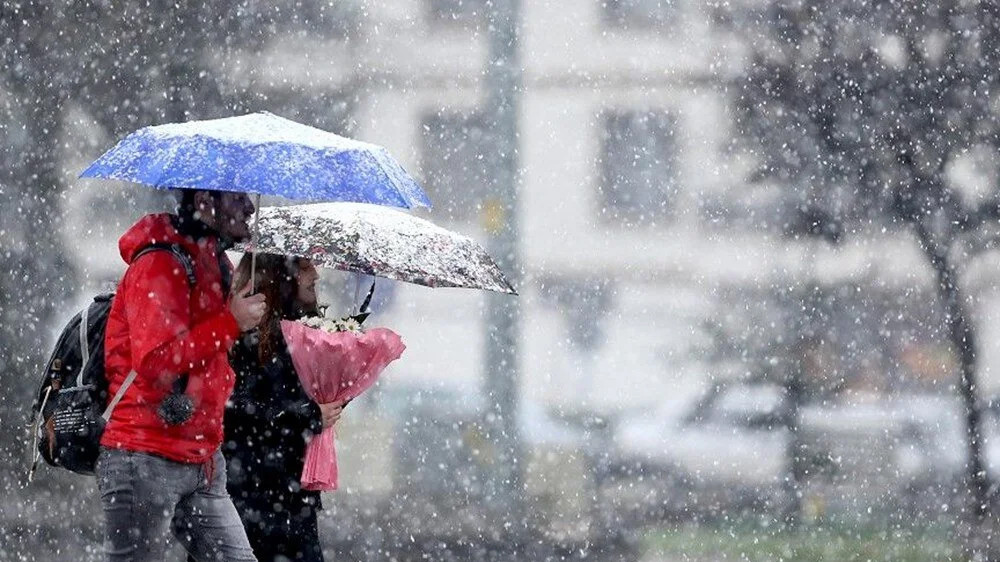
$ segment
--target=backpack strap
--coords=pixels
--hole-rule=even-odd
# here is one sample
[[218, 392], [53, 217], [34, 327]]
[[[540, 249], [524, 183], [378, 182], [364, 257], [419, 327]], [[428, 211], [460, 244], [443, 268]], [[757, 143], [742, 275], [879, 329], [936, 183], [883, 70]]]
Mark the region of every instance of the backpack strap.
[[[175, 256], [184, 268], [190, 289], [195, 288], [196, 280], [192, 261], [188, 253], [179, 244], [154, 243], [142, 249], [132, 258], [133, 263], [141, 256], [154, 251], [168, 251]], [[89, 312], [90, 304], [82, 310], [79, 332], [81, 355], [81, 367], [78, 373], [75, 387], [83, 386], [83, 376], [90, 361], [89, 338]], [[122, 388], [127, 388], [128, 384], [123, 384]]]
[[133, 264], [140, 256], [156, 251], [168, 251], [174, 255], [182, 265], [186, 274], [189, 286], [192, 290], [196, 285], [196, 280], [192, 258], [182, 246], [178, 244], [153, 243], [139, 251], [131, 260]]
[[[178, 244], [172, 244], [154, 243], [141, 250], [132, 258], [132, 264], [141, 256], [154, 251], [168, 251], [174, 255], [182, 265], [185, 271], [189, 286], [193, 290], [196, 285], [196, 279], [192, 260], [189, 254]], [[106, 424], [109, 421], [113, 411], [135, 379], [137, 375], [136, 370], [131, 370], [115, 394], [102, 414], [102, 418]]]
[[90, 361], [90, 356], [88, 332], [90, 302], [81, 312], [80, 327], [79, 332], [81, 355], [81, 366], [78, 373], [75, 386], [80, 387], [83, 383], [83, 375]]
[[32, 482], [41, 456], [41, 452], [38, 446], [39, 437], [44, 421], [44, 408], [47, 403], [52, 390], [51, 384], [45, 389], [45, 393], [38, 411], [35, 423], [28, 427], [32, 434], [32, 443], [31, 447], [32, 455], [32, 460], [27, 477], [28, 483]]
[[102, 414], [102, 418], [106, 424], [109, 421], [114, 409], [123, 397], [125, 392], [135, 379], [137, 375], [137, 371], [131, 370], [116, 393]]

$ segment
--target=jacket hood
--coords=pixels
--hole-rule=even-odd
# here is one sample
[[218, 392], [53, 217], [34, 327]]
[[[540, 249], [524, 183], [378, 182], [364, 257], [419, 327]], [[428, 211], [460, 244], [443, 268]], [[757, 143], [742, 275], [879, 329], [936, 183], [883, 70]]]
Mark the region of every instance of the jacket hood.
[[176, 225], [176, 216], [166, 213], [148, 215], [142, 218], [126, 231], [119, 241], [120, 255], [126, 263], [130, 264], [138, 252], [153, 244], [178, 244], [187, 250], [191, 255], [195, 255], [198, 250], [197, 244], [193, 238], [181, 234]]

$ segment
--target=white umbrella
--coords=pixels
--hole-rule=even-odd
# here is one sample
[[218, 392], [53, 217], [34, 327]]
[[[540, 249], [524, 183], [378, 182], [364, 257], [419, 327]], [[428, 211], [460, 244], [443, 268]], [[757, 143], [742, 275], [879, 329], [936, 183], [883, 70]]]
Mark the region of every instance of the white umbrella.
[[[517, 294], [497, 265], [480, 244], [468, 237], [440, 227], [426, 220], [383, 206], [354, 203], [321, 203], [260, 209], [258, 242], [251, 248], [257, 252], [311, 258], [317, 265], [434, 287], [462, 287], [488, 290], [508, 294]], [[250, 250], [252, 245], [244, 244], [239, 249]]]

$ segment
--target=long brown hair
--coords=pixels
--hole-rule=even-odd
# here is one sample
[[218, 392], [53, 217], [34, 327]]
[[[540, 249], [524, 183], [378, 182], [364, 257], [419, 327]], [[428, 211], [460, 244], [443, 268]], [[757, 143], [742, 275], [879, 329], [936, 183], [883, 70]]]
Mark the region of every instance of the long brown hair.
[[[281, 336], [279, 324], [280, 320], [294, 320], [305, 316], [318, 315], [318, 310], [315, 303], [302, 303], [297, 299], [298, 291], [297, 275], [300, 265], [300, 258], [270, 254], [257, 254], [255, 279], [256, 291], [265, 296], [266, 312], [259, 326], [260, 340], [258, 351], [261, 364], [267, 364], [273, 357]], [[235, 273], [233, 286], [240, 290], [249, 285], [252, 256], [248, 253], [242, 257]]]

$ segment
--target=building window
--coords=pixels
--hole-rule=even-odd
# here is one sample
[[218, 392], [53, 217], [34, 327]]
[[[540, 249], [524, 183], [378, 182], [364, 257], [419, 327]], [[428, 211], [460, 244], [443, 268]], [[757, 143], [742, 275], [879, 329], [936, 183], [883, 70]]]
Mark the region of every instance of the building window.
[[603, 14], [605, 22], [612, 27], [627, 29], [642, 28], [654, 28], [670, 24], [677, 12], [676, 0], [602, 0]]
[[443, 219], [463, 221], [477, 221], [484, 201], [491, 188], [488, 173], [488, 140], [484, 117], [478, 113], [438, 113], [425, 116], [422, 120], [422, 133], [421, 168], [423, 176], [423, 184], [434, 206], [432, 214]]
[[427, 0], [427, 9], [431, 23], [444, 23], [453, 22], [463, 24], [475, 24], [486, 17], [486, 0]]
[[602, 218], [610, 222], [629, 224], [654, 224], [668, 217], [678, 187], [676, 158], [675, 119], [669, 113], [661, 111], [625, 111], [605, 114], [602, 144], [599, 203]]

